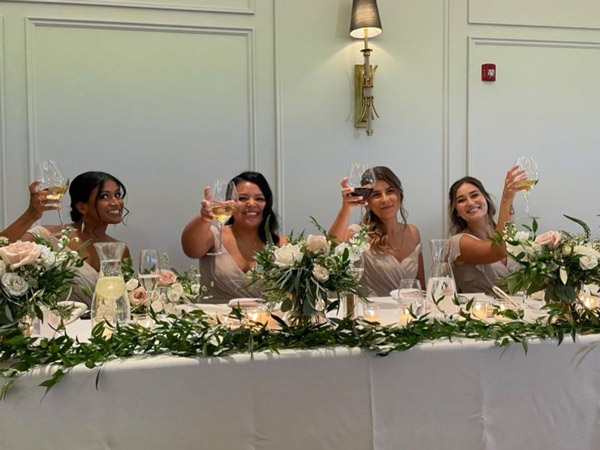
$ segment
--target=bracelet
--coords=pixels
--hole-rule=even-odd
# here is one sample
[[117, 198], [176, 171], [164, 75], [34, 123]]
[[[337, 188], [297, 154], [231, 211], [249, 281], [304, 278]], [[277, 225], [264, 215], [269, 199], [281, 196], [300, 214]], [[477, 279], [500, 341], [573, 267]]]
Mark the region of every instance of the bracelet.
[[515, 210], [512, 204], [511, 203], [509, 211], [510, 215], [514, 215], [515, 214]]

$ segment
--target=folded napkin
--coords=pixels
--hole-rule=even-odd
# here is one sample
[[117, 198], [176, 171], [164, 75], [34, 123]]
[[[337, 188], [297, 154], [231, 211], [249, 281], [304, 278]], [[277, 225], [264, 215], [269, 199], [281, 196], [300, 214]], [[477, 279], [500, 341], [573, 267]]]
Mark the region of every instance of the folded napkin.
[[237, 298], [229, 301], [228, 305], [231, 307], [246, 308], [255, 308], [259, 306], [264, 303], [264, 300], [259, 298]]

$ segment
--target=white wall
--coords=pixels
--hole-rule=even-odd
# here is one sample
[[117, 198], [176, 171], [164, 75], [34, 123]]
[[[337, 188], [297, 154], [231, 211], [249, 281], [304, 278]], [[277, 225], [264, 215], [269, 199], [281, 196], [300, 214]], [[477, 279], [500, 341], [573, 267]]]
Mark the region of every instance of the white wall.
[[[185, 268], [190, 262], [179, 249], [180, 230], [198, 209], [202, 187], [216, 177], [230, 177], [244, 169], [262, 170], [272, 183], [286, 231], [310, 229], [309, 214], [327, 227], [339, 208], [339, 182], [351, 161], [365, 161], [394, 168], [404, 183], [409, 220], [421, 229], [423, 241], [446, 234], [446, 195], [450, 182], [468, 173], [481, 178], [498, 199], [505, 173], [518, 154], [533, 154], [541, 166], [541, 182], [531, 196], [533, 212], [542, 218], [542, 228], [571, 227], [560, 215], [564, 212], [586, 219], [597, 229], [598, 163], [600, 100], [596, 85], [600, 71], [600, 4], [591, 0], [537, 0], [532, 2], [477, 0], [378, 0], [384, 32], [372, 40], [372, 63], [377, 64], [375, 102], [381, 118], [375, 122], [372, 138], [353, 126], [353, 64], [361, 64], [361, 42], [348, 37], [351, 0], [60, 0], [0, 2], [0, 139], [2, 184], [0, 217], [6, 225], [22, 212], [27, 200], [26, 187], [36, 160], [51, 158], [61, 161], [71, 175], [94, 169], [110, 171], [123, 180], [128, 189], [129, 225], [116, 227], [113, 234], [127, 241], [134, 253], [151, 245], [169, 253], [175, 266]], [[498, 82], [491, 84], [480, 82], [480, 66], [487, 61], [498, 64]], [[57, 223], [51, 213], [42, 221]]]

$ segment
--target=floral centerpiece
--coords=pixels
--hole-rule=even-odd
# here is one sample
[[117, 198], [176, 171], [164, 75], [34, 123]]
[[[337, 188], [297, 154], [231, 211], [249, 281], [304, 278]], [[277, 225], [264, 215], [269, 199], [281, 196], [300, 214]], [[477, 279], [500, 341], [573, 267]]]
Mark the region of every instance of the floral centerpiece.
[[75, 283], [76, 269], [84, 264], [77, 251], [69, 250], [68, 244], [72, 241], [69, 237], [71, 230], [67, 229], [62, 232], [56, 249], [46, 240], [36, 237], [34, 242], [25, 242], [19, 241], [11, 243], [4, 237], [0, 237], [0, 334], [15, 329], [26, 316], [43, 319], [42, 306], [56, 310], [58, 301], [66, 299]]
[[520, 264], [521, 269], [505, 278], [510, 293], [523, 291], [530, 295], [536, 292], [545, 290], [545, 301], [566, 302], [570, 303], [577, 300], [578, 295], [585, 285], [600, 283], [600, 241], [591, 238], [590, 230], [587, 224], [576, 218], [564, 216], [583, 227], [583, 233], [575, 234], [564, 231], [551, 231], [537, 236], [538, 223], [534, 220], [532, 226], [519, 231], [513, 223], [508, 223], [503, 238], [497, 235], [495, 241], [499, 243], [505, 242], [507, 251], [512, 258]]
[[[161, 269], [158, 286], [154, 293], [148, 293], [140, 283], [132, 268], [131, 257], [124, 264], [123, 269], [128, 297], [131, 305], [131, 314], [145, 313], [149, 306], [156, 314], [178, 314], [178, 310], [174, 307], [179, 304], [191, 303], [196, 299], [204, 297], [208, 292], [208, 288], [200, 284], [200, 276], [196, 267], [191, 265], [190, 270], [180, 273], [175, 269]], [[163, 255], [163, 264], [168, 262], [168, 257]]]
[[262, 285], [263, 294], [270, 303], [281, 303], [281, 312], [287, 312], [291, 325], [308, 325], [321, 323], [324, 319], [324, 312], [340, 304], [341, 296], [349, 292], [363, 298], [365, 292], [353, 270], [355, 262], [361, 258], [361, 253], [369, 249], [367, 238], [368, 229], [364, 227], [347, 243], [338, 243], [321, 227], [313, 220], [322, 235], [310, 235], [306, 238], [302, 235], [296, 238], [291, 237], [289, 242], [280, 247], [268, 242], [264, 249], [255, 254], [256, 264], [249, 274], [252, 283]]

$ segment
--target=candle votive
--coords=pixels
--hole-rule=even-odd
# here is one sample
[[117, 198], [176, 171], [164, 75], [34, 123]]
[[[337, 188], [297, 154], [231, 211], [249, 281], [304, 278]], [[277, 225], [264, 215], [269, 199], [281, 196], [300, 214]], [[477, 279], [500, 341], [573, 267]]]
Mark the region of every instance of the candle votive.
[[580, 299], [585, 307], [588, 309], [594, 309], [598, 308], [599, 304], [599, 298], [594, 296], [589, 295], [585, 295], [581, 297], [580, 298]]
[[409, 304], [400, 304], [399, 309], [399, 323], [400, 325], [405, 326], [413, 320], [413, 317], [411, 313], [411, 305]]
[[380, 323], [381, 319], [380, 310], [380, 306], [376, 304], [372, 303], [366, 303], [363, 308], [363, 314], [364, 320], [373, 323]]
[[472, 305], [471, 312], [472, 316], [473, 316], [479, 319], [487, 319], [488, 317], [488, 307], [489, 305], [487, 301], [481, 300], [474, 300]]

